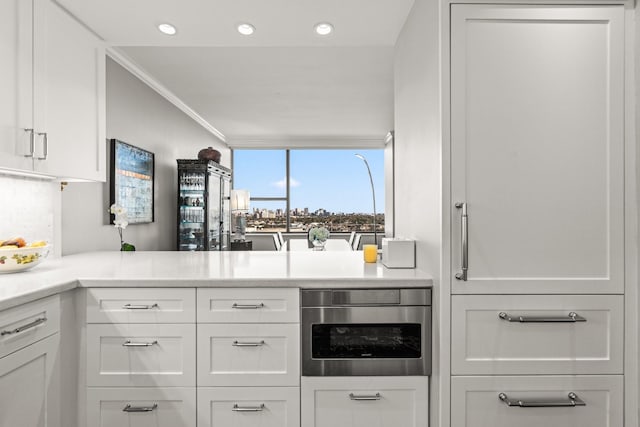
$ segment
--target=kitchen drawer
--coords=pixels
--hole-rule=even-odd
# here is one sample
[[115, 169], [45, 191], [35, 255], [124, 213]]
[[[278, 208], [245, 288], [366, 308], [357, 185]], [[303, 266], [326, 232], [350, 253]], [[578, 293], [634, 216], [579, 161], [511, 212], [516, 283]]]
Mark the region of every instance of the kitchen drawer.
[[0, 358], [51, 335], [59, 331], [60, 325], [60, 305], [59, 296], [55, 295], [9, 309], [0, 312]]
[[299, 290], [295, 288], [280, 289], [276, 288], [263, 288], [259, 289], [253, 288], [214, 288], [210, 289], [197, 289], [197, 295], [198, 323], [299, 323]]
[[[569, 426], [592, 427], [619, 427], [623, 425], [623, 376], [518, 376], [496, 377], [453, 377], [451, 396], [451, 427], [565, 427]], [[546, 407], [531, 407], [509, 406], [499, 398], [503, 392], [504, 398], [514, 402], [520, 401], [524, 403], [539, 402], [570, 404], [569, 394], [573, 393], [586, 405], [582, 406]]]
[[300, 365], [299, 324], [231, 324], [225, 325], [205, 324], [198, 326], [198, 386], [299, 386]]
[[[556, 295], [552, 297], [541, 295], [471, 295], [452, 297], [452, 375], [489, 374], [623, 374], [623, 296], [613, 295]], [[587, 321], [565, 322], [572, 320], [568, 313], [575, 313]], [[534, 316], [566, 321], [542, 322]], [[537, 322], [527, 323], [516, 321], [521, 316]], [[501, 312], [505, 318], [512, 317], [512, 322], [500, 317]]]
[[87, 323], [195, 323], [195, 288], [92, 288], [87, 290]]
[[88, 388], [87, 393], [87, 427], [177, 427], [196, 427], [196, 388]]
[[104, 325], [87, 325], [87, 382], [89, 386], [121, 386], [125, 387], [138, 386], [195, 386], [195, 325], [171, 324], [148, 325], [144, 324], [108, 324]]
[[303, 377], [301, 391], [301, 418], [303, 427], [424, 427], [428, 425], [429, 411], [428, 376], [380, 377], [353, 377]]
[[223, 427], [227, 426], [240, 427], [300, 427], [300, 396], [298, 387], [225, 387], [223, 388], [198, 388], [198, 427]]

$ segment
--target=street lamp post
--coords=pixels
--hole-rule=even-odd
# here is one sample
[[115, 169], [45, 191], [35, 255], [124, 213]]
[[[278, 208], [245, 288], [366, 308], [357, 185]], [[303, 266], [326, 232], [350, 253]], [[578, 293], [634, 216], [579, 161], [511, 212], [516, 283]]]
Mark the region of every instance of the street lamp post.
[[371, 185], [373, 205], [373, 213], [374, 241], [377, 247], [378, 244], [377, 236], [376, 215], [376, 210], [375, 193], [374, 184], [370, 168], [368, 163], [366, 159], [363, 155], [359, 154], [354, 155], [364, 161], [366, 167], [369, 175]]

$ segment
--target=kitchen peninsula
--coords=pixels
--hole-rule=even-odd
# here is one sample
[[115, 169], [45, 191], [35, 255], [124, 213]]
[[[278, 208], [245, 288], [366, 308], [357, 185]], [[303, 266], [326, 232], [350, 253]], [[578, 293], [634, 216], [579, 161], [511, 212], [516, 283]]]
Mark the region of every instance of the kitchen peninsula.
[[363, 263], [362, 252], [262, 252], [98, 252], [78, 254], [44, 262], [32, 270], [16, 274], [0, 275], [0, 310], [79, 287], [290, 287], [294, 288], [337, 287], [376, 287], [431, 286], [431, 276], [418, 269], [387, 269], [380, 263], [371, 264]]
[[[428, 425], [428, 376], [422, 375], [351, 377], [301, 376], [300, 289], [382, 289], [386, 296], [399, 292], [398, 288], [431, 288], [432, 280], [425, 272], [415, 269], [388, 269], [379, 263], [365, 264], [361, 252], [264, 252], [93, 252], [49, 260], [30, 271], [0, 276], [0, 390], [12, 392], [0, 398], [0, 410], [7, 425], [36, 426], [38, 419], [46, 419], [49, 427], [117, 426], [143, 416], [157, 427], [176, 426], [253, 425], [259, 419], [260, 425], [285, 427], [326, 426], [349, 410], [354, 420], [373, 418], [388, 422], [403, 414], [402, 426], [413, 427]], [[419, 359], [431, 360], [430, 315], [424, 329]], [[385, 402], [372, 408], [358, 402], [372, 396]], [[406, 340], [404, 333], [394, 332], [394, 340]]]

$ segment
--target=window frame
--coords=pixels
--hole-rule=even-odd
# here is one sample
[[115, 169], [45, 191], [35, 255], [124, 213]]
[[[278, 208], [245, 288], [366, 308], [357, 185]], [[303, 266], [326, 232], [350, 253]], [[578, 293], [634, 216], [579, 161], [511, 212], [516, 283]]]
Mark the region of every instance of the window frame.
[[[285, 233], [291, 233], [290, 198], [291, 194], [290, 183], [290, 150], [313, 149], [321, 150], [344, 149], [356, 148], [354, 147], [307, 147], [303, 148], [299, 147], [286, 147], [288, 148], [270, 146], [264, 147], [237, 146], [231, 148], [231, 170], [235, 170], [234, 166], [235, 158], [234, 154], [236, 150], [285, 150], [285, 175], [286, 185], [284, 197], [255, 197], [250, 194], [250, 201], [285, 202], [285, 222], [286, 224]], [[368, 146], [356, 147], [363, 149], [380, 149], [384, 151], [386, 146], [389, 141], [387, 139], [384, 146]], [[385, 218], [385, 228], [386, 226], [386, 201], [383, 205], [383, 214]], [[232, 171], [232, 177], [231, 188], [235, 190], [235, 180]], [[256, 231], [256, 233], [268, 234], [268, 233]], [[385, 194], [389, 190], [385, 188]]]

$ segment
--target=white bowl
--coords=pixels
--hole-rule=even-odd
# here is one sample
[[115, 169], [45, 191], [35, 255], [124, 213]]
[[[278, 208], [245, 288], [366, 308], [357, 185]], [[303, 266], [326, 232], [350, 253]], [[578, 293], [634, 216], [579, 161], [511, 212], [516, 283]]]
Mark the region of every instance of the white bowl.
[[50, 245], [38, 247], [29, 247], [4, 249], [0, 246], [0, 273], [13, 273], [27, 270], [34, 267], [43, 261], [48, 255], [50, 251]]

